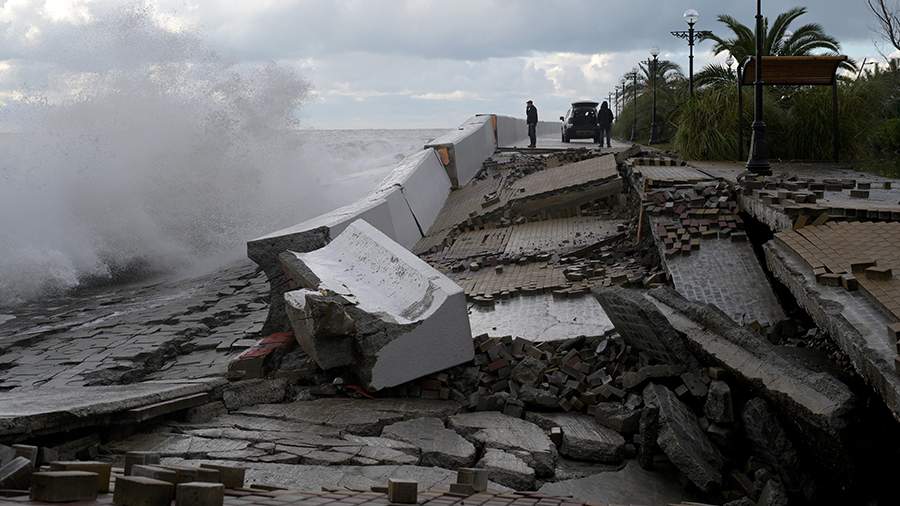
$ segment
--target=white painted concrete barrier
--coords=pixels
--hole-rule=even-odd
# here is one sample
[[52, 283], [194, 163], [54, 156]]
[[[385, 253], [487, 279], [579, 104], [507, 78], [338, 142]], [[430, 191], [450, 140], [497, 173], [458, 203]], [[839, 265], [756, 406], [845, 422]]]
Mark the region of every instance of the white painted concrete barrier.
[[[497, 134], [500, 147], [526, 146], [529, 142], [527, 127], [525, 119], [506, 116], [497, 116]], [[536, 132], [538, 136], [548, 136], [553, 135], [558, 136], [560, 133], [560, 121], [539, 121]]]
[[494, 115], [477, 115], [467, 120], [455, 131], [449, 132], [431, 141], [425, 148], [435, 148], [441, 157], [453, 187], [458, 188], [468, 183], [480, 170], [484, 161], [493, 154], [497, 146], [497, 140], [495, 132], [495, 124], [496, 120]]

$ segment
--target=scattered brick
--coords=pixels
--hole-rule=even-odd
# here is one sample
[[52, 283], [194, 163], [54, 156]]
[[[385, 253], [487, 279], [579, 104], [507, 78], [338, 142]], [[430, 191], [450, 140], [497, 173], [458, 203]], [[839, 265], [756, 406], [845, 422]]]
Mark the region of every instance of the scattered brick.
[[88, 500], [95, 500], [97, 496], [97, 474], [92, 472], [78, 471], [50, 471], [46, 472], [37, 472], [32, 475], [31, 494], [31, 500], [35, 501], [56, 502], [70, 502]]

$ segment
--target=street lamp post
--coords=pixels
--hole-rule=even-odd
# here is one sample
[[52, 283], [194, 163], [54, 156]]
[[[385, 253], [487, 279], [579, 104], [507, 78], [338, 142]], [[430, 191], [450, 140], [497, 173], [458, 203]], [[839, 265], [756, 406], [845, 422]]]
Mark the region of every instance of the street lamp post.
[[772, 173], [768, 158], [768, 149], [766, 137], [766, 127], [763, 117], [763, 87], [764, 83], [762, 72], [763, 42], [762, 34], [763, 28], [763, 18], [761, 12], [761, 0], [757, 0], [756, 31], [755, 79], [754, 84], [755, 98], [754, 121], [752, 125], [752, 136], [749, 157], [746, 167], [750, 172], [760, 175], [768, 175]]
[[713, 34], [709, 31], [695, 31], [694, 26], [699, 18], [699, 14], [697, 10], [693, 9], [689, 9], [684, 12], [683, 16], [689, 27], [688, 31], [671, 31], [672, 35], [688, 41], [689, 49], [689, 87], [691, 99], [694, 97], [694, 84], [693, 75], [694, 61], [693, 48], [696, 40]]
[[653, 60], [648, 60], [649, 72], [650, 72], [652, 91], [652, 109], [650, 133], [650, 138], [648, 144], [652, 145], [658, 143], [657, 110], [657, 76], [658, 56], [661, 50], [657, 47], [653, 47], [650, 52]]
[[632, 102], [633, 108], [632, 113], [632, 125], [631, 134], [629, 139], [632, 143], [636, 140], [637, 122], [637, 110], [638, 106], [637, 101], [637, 81], [638, 73], [636, 68], [626, 75], [626, 78], [630, 78], [633, 80], [632, 91]]

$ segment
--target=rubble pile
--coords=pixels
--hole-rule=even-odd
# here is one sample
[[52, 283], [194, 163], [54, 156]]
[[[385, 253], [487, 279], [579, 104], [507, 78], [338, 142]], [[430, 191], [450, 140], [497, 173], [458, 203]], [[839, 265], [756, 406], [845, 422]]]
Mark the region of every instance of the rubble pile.
[[729, 238], [733, 241], [747, 241], [747, 236], [743, 230], [743, 223], [738, 213], [738, 206], [731, 187], [722, 181], [718, 183], [699, 183], [688, 189], [674, 189], [670, 188], [650, 191], [646, 194], [643, 210], [651, 216], [657, 217], [654, 233], [660, 238], [664, 254], [668, 258], [677, 255], [687, 255], [701, 247], [701, 239]]

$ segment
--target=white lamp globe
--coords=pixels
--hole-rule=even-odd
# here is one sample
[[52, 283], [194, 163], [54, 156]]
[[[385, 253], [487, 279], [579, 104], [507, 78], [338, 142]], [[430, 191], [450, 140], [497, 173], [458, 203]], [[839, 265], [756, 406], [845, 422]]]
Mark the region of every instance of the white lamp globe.
[[686, 22], [690, 25], [694, 24], [698, 21], [700, 16], [698, 11], [694, 9], [689, 9], [684, 12], [683, 16]]
[[660, 48], [656, 46], [653, 46], [650, 50], [650, 52], [651, 56], [656, 57], [660, 54]]

